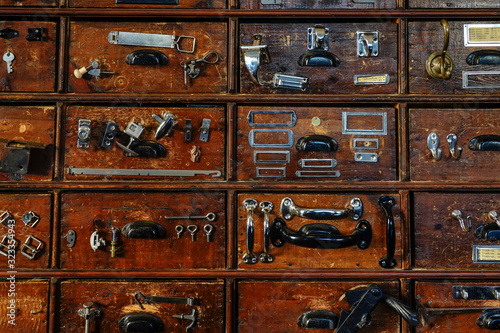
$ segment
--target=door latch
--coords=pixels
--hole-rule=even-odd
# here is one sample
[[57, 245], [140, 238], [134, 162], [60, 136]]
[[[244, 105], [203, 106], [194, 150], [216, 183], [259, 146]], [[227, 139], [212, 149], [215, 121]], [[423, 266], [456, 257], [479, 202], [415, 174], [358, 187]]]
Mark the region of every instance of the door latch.
[[91, 125], [91, 120], [85, 119], [80, 119], [78, 123], [77, 145], [77, 148], [82, 149], [86, 149], [90, 148]]

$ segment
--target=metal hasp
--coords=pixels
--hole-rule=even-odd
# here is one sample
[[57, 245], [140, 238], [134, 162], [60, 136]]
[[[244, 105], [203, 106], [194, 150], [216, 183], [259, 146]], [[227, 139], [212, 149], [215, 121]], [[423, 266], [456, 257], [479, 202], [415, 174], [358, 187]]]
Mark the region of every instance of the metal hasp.
[[452, 158], [456, 160], [460, 159], [462, 151], [462, 148], [458, 147], [457, 140], [457, 135], [452, 133], [447, 136], [447, 141]]
[[469, 149], [475, 151], [500, 151], [500, 135], [481, 135], [473, 138], [469, 143]]
[[377, 57], [379, 53], [378, 42], [379, 44], [379, 33], [376, 31], [357, 31], [356, 36], [357, 34], [357, 53], [358, 57]]
[[297, 320], [298, 327], [306, 329], [335, 329], [338, 323], [339, 317], [338, 315], [330, 311], [324, 310], [313, 310], [305, 313], [301, 314]]
[[218, 170], [173, 170], [141, 169], [110, 169], [88, 168], [82, 168], [68, 167], [68, 174], [73, 175], [89, 175], [122, 176], [141, 176], [174, 177], [193, 177], [199, 175], [212, 175], [212, 177], [221, 177], [222, 172]]
[[210, 126], [211, 120], [209, 119], [204, 118], [202, 122], [202, 124], [200, 128], [200, 136], [199, 140], [203, 142], [207, 142], [209, 141], [210, 131]]
[[311, 151], [320, 152], [334, 152], [338, 150], [338, 144], [336, 140], [328, 136], [324, 135], [308, 135], [298, 139], [295, 146], [298, 151], [302, 151], [307, 152]]
[[43, 28], [28, 28], [28, 35], [26, 36], [26, 40], [29, 41], [43, 41], [44, 39], [43, 33], [44, 35], [45, 29]]
[[156, 303], [182, 304], [190, 306], [194, 306], [196, 299], [193, 297], [183, 297], [161, 296], [146, 296], [140, 292], [136, 292], [134, 295], [134, 299], [143, 311], [145, 309], [141, 302], [141, 298], [143, 303], [147, 304]]
[[133, 313], [126, 315], [119, 320], [118, 324], [120, 328], [121, 332], [131, 333], [135, 333], [139, 332], [144, 333], [157, 333], [164, 332], [164, 325], [161, 319], [153, 314], [145, 313]]
[[276, 73], [273, 77], [273, 86], [276, 88], [285, 88], [289, 89], [305, 91], [307, 88], [309, 78], [305, 77], [295, 76]]
[[428, 148], [431, 152], [433, 158], [437, 161], [441, 160], [442, 156], [442, 150], [443, 149], [439, 148], [440, 142], [438, 135], [434, 132], [430, 133], [427, 139], [427, 144]]
[[264, 212], [264, 221], [263, 225], [264, 235], [263, 248], [264, 246], [263, 252], [259, 256], [260, 261], [264, 263], [273, 263], [274, 259], [273, 255], [269, 253], [269, 223], [270, 213], [273, 208], [272, 202], [268, 201], [262, 201], [259, 205], [260, 209]]
[[1, 30], [0, 31], [0, 38], [7, 39], [11, 39], [19, 36], [19, 32], [16, 30], [10, 28], [6, 28]]
[[444, 30], [444, 43], [443, 50], [432, 53], [426, 60], [426, 71], [428, 75], [435, 79], [442, 80], [446, 80], [450, 79], [453, 69], [453, 61], [451, 57], [446, 53], [448, 48], [450, 32], [449, 31], [449, 24], [446, 19], [441, 20], [441, 24]]
[[129, 65], [150, 66], [163, 66], [168, 64], [168, 57], [163, 53], [157, 50], [151, 49], [144, 49], [138, 50], [133, 51], [127, 55], [125, 59], [125, 63]]
[[90, 331], [91, 321], [94, 320], [101, 315], [101, 310], [94, 307], [93, 308], [94, 304], [93, 302], [85, 302], [83, 305], [83, 309], [79, 309], [77, 314], [85, 319], [85, 333], [91, 333]]
[[159, 125], [155, 133], [155, 139], [158, 140], [165, 136], [169, 137], [170, 136], [172, 135], [175, 127], [177, 125], [176, 116], [170, 112], [166, 112], [162, 113], [161, 117], [155, 114], [151, 115], [159, 124]]
[[295, 216], [296, 216], [308, 219], [319, 220], [335, 220], [350, 217], [354, 220], [358, 220], [362, 217], [363, 211], [363, 204], [360, 198], [353, 198], [350, 202], [347, 208], [341, 209], [319, 208], [305, 208], [296, 206], [291, 198], [285, 197], [281, 203], [281, 214], [286, 221], [291, 220]]
[[219, 53], [212, 51], [210, 51], [200, 58], [196, 58], [184, 60], [180, 62], [180, 66], [184, 68], [184, 83], [187, 88], [187, 76], [191, 79], [195, 79], [199, 76], [201, 72], [201, 68], [199, 65], [203, 63], [210, 64], [216, 64], [219, 60]]
[[[191, 36], [181, 36], [158, 34], [112, 31], [108, 35], [108, 42], [111, 44], [124, 45], [153, 47], [176, 48], [178, 52], [190, 53], [194, 53], [196, 41], [196, 38]], [[192, 39], [192, 49], [181, 49], [181, 42], [185, 39]]]
[[329, 50], [328, 41], [329, 29], [321, 25], [315, 25], [315, 26], [307, 29], [307, 47], [308, 51], [301, 55], [298, 60], [298, 64], [301, 66], [329, 66], [338, 67], [340, 63], [340, 59], [335, 55], [327, 51]]
[[77, 148], [82, 149], [89, 149], [90, 147], [91, 125], [91, 120], [87, 119], [79, 119], [78, 123], [77, 144]]
[[113, 146], [117, 134], [119, 129], [119, 125], [117, 123], [113, 122], [109, 121], [111, 122], [108, 122], [106, 128], [103, 138], [101, 142], [101, 146], [102, 148], [111, 149]]
[[462, 212], [459, 210], [454, 210], [451, 215], [452, 215], [452, 217], [458, 220], [460, 224], [461, 229], [465, 232], [469, 232], [472, 228], [471, 216], [467, 216], [466, 221], [467, 219], [467, 227], [463, 218], [462, 217]]
[[[44, 244], [42, 241], [35, 237], [31, 235], [30, 234], [21, 248], [21, 253], [26, 257], [31, 260], [34, 260], [39, 252], [43, 248]], [[33, 243], [34, 245], [31, 244]]]
[[174, 315], [171, 317], [177, 318], [183, 320], [185, 319], [191, 322], [186, 327], [186, 332], [193, 327], [196, 323], [197, 317], [197, 313], [196, 309], [192, 309], [190, 313], [191, 314], [183, 315], [185, 314], [178, 315]]
[[480, 225], [475, 231], [475, 236], [479, 239], [485, 239], [491, 241], [500, 241], [500, 220], [497, 211], [491, 211], [487, 214], [490, 220], [494, 221], [493, 223], [489, 223]]
[[0, 171], [3, 172], [18, 174], [22, 175], [28, 173], [28, 168], [31, 148], [39, 149], [43, 149], [47, 145], [34, 142], [25, 142], [8, 140], [4, 139], [0, 139], [0, 144], [4, 145], [7, 151], [4, 155], [0, 162]]
[[315, 223], [304, 225], [296, 231], [289, 229], [282, 218], [277, 218], [273, 220], [270, 231], [270, 239], [272, 244], [276, 247], [282, 247], [286, 243], [302, 247], [318, 249], [337, 249], [355, 246], [363, 250], [369, 248], [372, 238], [372, 229], [370, 224], [365, 220], [358, 222], [352, 235], [342, 235], [337, 228], [332, 225], [324, 223]]
[[396, 241], [394, 220], [393, 216], [392, 209], [396, 203], [394, 198], [389, 196], [381, 196], [378, 201], [379, 205], [384, 210], [386, 217], [386, 246], [387, 254], [382, 257], [379, 261], [380, 266], [387, 269], [394, 268], [397, 263], [394, 257], [395, 253], [395, 247]]
[[158, 223], [151, 221], [135, 221], [125, 225], [122, 229], [122, 235], [127, 238], [144, 239], [153, 239], [162, 238], [166, 235], [166, 231], [162, 225]]
[[500, 51], [494, 50], [490, 50], [484, 49], [486, 50], [480, 50], [470, 53], [466, 59], [467, 64], [472, 65], [500, 65]]
[[257, 257], [253, 250], [254, 250], [254, 222], [253, 215], [254, 211], [257, 207], [258, 203], [256, 199], [246, 199], [243, 203], [244, 208], [247, 210], [247, 214], [246, 237], [246, 252], [243, 256], [242, 261], [246, 264], [257, 264]]
[[22, 216], [22, 220], [23, 222], [27, 227], [34, 228], [39, 221], [40, 221], [40, 217], [34, 212], [33, 211], [29, 211], [29, 212], [23, 214]]
[[99, 231], [97, 229], [91, 234], [90, 239], [90, 245], [93, 251], [96, 252], [99, 247], [107, 245], [104, 239], [99, 235]]
[[253, 36], [253, 45], [249, 46], [241, 46], [242, 51], [245, 65], [249, 73], [251, 78], [256, 84], [263, 85], [258, 78], [258, 70], [260, 65], [269, 63], [270, 59], [267, 45], [261, 45], [262, 41], [262, 35], [257, 34]]

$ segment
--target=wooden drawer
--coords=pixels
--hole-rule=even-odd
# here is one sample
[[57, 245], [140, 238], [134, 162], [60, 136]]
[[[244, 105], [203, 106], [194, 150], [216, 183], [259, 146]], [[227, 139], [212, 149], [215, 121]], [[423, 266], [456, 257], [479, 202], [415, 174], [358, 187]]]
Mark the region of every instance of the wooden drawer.
[[[377, 269], [384, 270], [378, 261], [387, 255], [386, 216], [383, 209], [379, 206], [378, 202], [381, 195], [375, 194], [300, 194], [240, 193], [238, 199], [238, 269], [307, 269], [311, 268], [330, 269]], [[248, 199], [255, 199], [259, 205], [267, 200], [273, 204], [269, 219], [269, 232], [272, 240], [273, 228], [278, 227], [275, 223], [278, 217], [284, 217], [288, 214], [288, 210], [302, 213], [291, 214], [291, 219], [285, 221], [287, 232], [290, 238], [301, 239], [306, 238], [308, 244], [316, 244], [315, 248], [309, 248], [284, 241], [282, 247], [278, 247], [272, 242], [269, 251], [274, 260], [270, 262], [261, 262], [260, 255], [264, 250], [264, 213], [262, 208], [258, 207], [253, 211], [254, 239], [254, 251], [258, 257], [255, 264], [242, 258], [247, 252], [247, 236], [252, 237], [247, 228], [248, 223], [247, 210], [244, 202]], [[396, 204], [392, 209], [393, 213], [394, 235], [394, 257], [395, 261], [392, 267], [386, 262], [387, 268], [402, 268], [400, 197], [396, 194], [391, 194]], [[352, 210], [348, 217], [336, 220], [316, 220], [299, 216], [311, 216], [311, 209], [316, 216], [331, 217], [333, 213], [323, 211], [327, 209], [344, 209], [351, 205], [351, 201], [356, 198], [360, 199], [363, 207], [361, 219], [355, 221]], [[301, 235], [297, 235], [300, 227], [314, 223], [327, 223], [335, 227], [340, 234], [342, 239], [329, 241], [329, 237], [335, 239], [335, 233], [323, 233], [323, 238], [314, 243], [315, 231], [321, 229], [317, 227], [309, 229], [310, 233], [305, 233], [302, 228]], [[360, 234], [358, 228], [364, 227], [363, 219], [367, 221], [371, 230], [371, 243], [359, 246], [362, 240], [369, 242], [369, 229]], [[292, 199], [293, 206], [286, 207], [285, 198]], [[344, 243], [348, 237], [355, 240], [353, 245]], [[345, 247], [336, 248], [340, 243]]]
[[[67, 193], [62, 196], [61, 227], [61, 267], [68, 269], [126, 269], [130, 270], [157, 269], [216, 269], [225, 267], [226, 239], [225, 199], [224, 194], [204, 192], [136, 193]], [[173, 216], [206, 215], [210, 212], [215, 213], [215, 220], [197, 219], [192, 220], [166, 219]], [[111, 258], [112, 227], [121, 229], [117, 239], [117, 250], [115, 258]], [[138, 221], [147, 221], [154, 222], [164, 229], [164, 236], [159, 230], [135, 224], [125, 228], [126, 225]], [[89, 242], [96, 229], [99, 237], [106, 242], [93, 252]], [[73, 248], [67, 247], [66, 235], [70, 229], [76, 233], [76, 242]], [[204, 227], [209, 224], [213, 227], [210, 243], [207, 239]], [[186, 229], [190, 224], [198, 227], [193, 241], [190, 232]], [[176, 231], [177, 224], [183, 226], [183, 232], [178, 239]], [[125, 238], [125, 229], [135, 233]], [[153, 232], [160, 237], [153, 239], [144, 237], [152, 236]]]
[[142, 8], [165, 9], [190, 8], [201, 9], [211, 8], [212, 9], [221, 9], [227, 7], [227, 0], [185, 0], [187, 1], [179, 0], [160, 0], [156, 1], [142, 0], [130, 0], [126, 1], [122, 0], [121, 1], [113, 0], [91, 0], [87, 1], [81, 0], [68, 0], [69, 7], [98, 7], [100, 8], [105, 7], [117, 9], [130, 8]]
[[0, 291], [2, 296], [0, 299], [0, 328], [3, 332], [22, 333], [28, 332], [39, 333], [48, 333], [48, 327], [49, 291], [49, 281], [13, 279], [15, 280], [4, 280], [0, 282]]
[[44, 7], [52, 7], [56, 6], [57, 2], [58, 1], [52, 0], [13, 0], [15, 1], [9, 0], [4, 0], [0, 1], [0, 6], [13, 7], [11, 6], [33, 7], [37, 6]]
[[[78, 310], [83, 308], [84, 302], [93, 302], [93, 308], [100, 310], [100, 316], [91, 322], [91, 332], [120, 332], [118, 321], [125, 316], [136, 313], [156, 315], [163, 323], [164, 332], [185, 332], [190, 321], [186, 319], [182, 320], [172, 316], [175, 315], [187, 315], [196, 310], [196, 322], [189, 332], [224, 332], [224, 283], [220, 281], [136, 281], [67, 280], [60, 284], [60, 313], [64, 314], [60, 319], [59, 332], [73, 332], [84, 331], [86, 321], [78, 315]], [[158, 303], [143, 304], [144, 309], [134, 300], [134, 296], [138, 291], [147, 297], [154, 296], [177, 297], [194, 297], [194, 305], [184, 304]]]
[[498, 2], [487, 0], [465, 0], [443, 1], [421, 0], [409, 0], [408, 2], [409, 8], [442, 8], [447, 9], [470, 8], [468, 9], [477, 8], [499, 8], [500, 6]]
[[[445, 280], [447, 281], [417, 281], [415, 286], [416, 298], [416, 305], [419, 312], [422, 324], [417, 327], [416, 332], [440, 332], [444, 333], [461, 332], [490, 332], [493, 330], [478, 326], [478, 320], [481, 322], [489, 316], [483, 316], [483, 311], [490, 309], [487, 313], [499, 308], [499, 300], [494, 298], [493, 290], [500, 290], [500, 285], [498, 281], [483, 282], [455, 281]], [[468, 299], [464, 299], [464, 295], [468, 296]], [[496, 323], [498, 326], [498, 319]]]
[[[500, 22], [486, 21], [448, 21], [450, 34], [447, 52], [453, 62], [453, 68], [450, 78], [446, 80], [432, 78], [426, 71], [426, 61], [433, 52], [441, 52], [443, 49], [445, 34], [439, 20], [433, 21], [421, 21], [409, 22], [408, 26], [409, 46], [409, 92], [417, 94], [440, 94], [444, 95], [459, 94], [497, 94], [500, 88], [500, 75], [497, 68], [491, 65], [469, 65], [466, 60], [470, 54], [475, 51], [495, 48], [495, 46], [479, 46], [476, 42], [484, 39], [495, 43], [496, 47], [500, 46], [500, 40], [496, 41], [495, 31], [492, 36], [490, 30], [483, 24], [496, 24]], [[471, 24], [482, 24], [483, 29], [472, 28], [470, 40], [474, 42], [465, 47], [464, 30], [465, 26]], [[500, 5], [495, 3], [496, 8]], [[487, 73], [476, 73], [485, 71]]]
[[246, 0], [240, 2], [240, 8], [243, 9], [354, 9], [396, 9], [396, 0], [386, 0], [370, 2], [365, 1], [351, 0], [323, 1], [315, 2], [311, 2], [304, 0]]
[[[53, 179], [54, 160], [55, 126], [55, 115], [56, 111], [54, 107], [26, 106], [8, 106], [4, 105], [0, 107], [0, 139], [6, 143], [0, 144], [0, 181], [49, 181]], [[25, 147], [29, 147], [29, 151], [13, 148], [12, 141], [23, 143]]]
[[[223, 22], [93, 22], [71, 21], [70, 26], [71, 31], [69, 49], [70, 60], [69, 65], [69, 91], [77, 93], [99, 92], [104, 93], [121, 93], [125, 92], [148, 93], [227, 93], [227, 24]], [[169, 35], [180, 36], [188, 36], [196, 38], [195, 44], [188, 38], [183, 38], [178, 46], [184, 50], [190, 50], [194, 47], [194, 54], [177, 51], [175, 48], [119, 45], [108, 42], [109, 33], [113, 31]], [[131, 52], [144, 49], [150, 49], [162, 52], [168, 59], [168, 64], [160, 66], [130, 65], [126, 64], [126, 58]], [[187, 86], [184, 85], [184, 71], [180, 63], [185, 60], [202, 57], [210, 51], [219, 53], [219, 61], [215, 64], [202, 63], [199, 67], [201, 72], [196, 79], [188, 79]], [[97, 61], [101, 70], [105, 72], [110, 72], [115, 74], [102, 74], [99, 78], [85, 73], [82, 78], [76, 78], [73, 70], [89, 66], [92, 61]]]
[[[498, 169], [494, 167], [494, 161], [498, 159], [498, 151], [488, 151], [472, 150], [468, 147], [472, 139], [480, 136], [498, 134], [500, 127], [500, 109], [410, 109], [410, 161], [411, 179], [417, 181], [497, 181], [500, 175]], [[430, 133], [435, 133], [439, 139], [442, 156], [441, 160], [436, 160], [433, 156], [427, 142]], [[455, 150], [461, 147], [462, 151], [459, 159], [455, 159], [452, 155], [447, 140], [448, 134], [455, 134], [457, 138], [457, 144]]]
[[[270, 107], [240, 106], [238, 110], [237, 173], [238, 180], [256, 179], [266, 181], [272, 179], [288, 181], [293, 180], [354, 180], [358, 181], [397, 180], [396, 116], [394, 108], [344, 108], [306, 107]], [[326, 147], [332, 149], [331, 139], [335, 140], [337, 151], [319, 151]], [[319, 134], [319, 138], [311, 137]]]
[[[10, 214], [10, 218], [14, 219], [15, 223], [12, 234], [7, 225], [0, 224], [0, 242], [7, 235], [11, 235], [17, 241], [14, 256], [9, 251], [11, 243], [6, 239], [2, 242], [1, 250], [9, 256], [0, 256], [2, 263], [1, 267], [10, 270], [16, 270], [17, 268], [44, 269], [49, 268], [50, 262], [51, 244], [52, 212], [52, 196], [49, 194], [10, 194], [0, 194], [0, 214], [7, 216], [6, 210]], [[28, 225], [24, 223], [23, 215], [30, 214], [32, 212], [33, 220], [26, 215], [26, 221]]]
[[[267, 332], [271, 333], [278, 332], [304, 332], [304, 328], [299, 327], [297, 321], [302, 314], [313, 310], [323, 310], [330, 311], [338, 315], [343, 310], [350, 311], [350, 306], [345, 297], [342, 297], [346, 291], [355, 288], [366, 288], [372, 283], [376, 283], [385, 294], [399, 298], [399, 283], [388, 281], [383, 282], [351, 281], [332, 281], [328, 280], [319, 282], [293, 281], [239, 281], [238, 286], [238, 332]], [[400, 321], [396, 320], [397, 314], [382, 302], [376, 306], [371, 314], [371, 323], [360, 330], [360, 332], [401, 332]], [[326, 330], [307, 330], [313, 332], [321, 332]]]
[[[465, 269], [469, 270], [498, 269], [500, 261], [494, 260], [486, 260], [493, 254], [498, 253], [498, 241], [486, 239], [482, 236], [476, 236], [478, 227], [495, 222], [488, 217], [490, 211], [500, 211], [499, 205], [500, 195], [495, 193], [482, 194], [478, 193], [414, 193], [415, 259], [415, 267], [421, 269]], [[459, 209], [464, 221], [465, 229], [468, 229], [467, 217], [470, 216], [471, 228], [469, 232], [462, 230], [459, 220], [453, 217], [452, 212]], [[478, 256], [476, 263], [474, 256]]]
[[[322, 94], [362, 94], [369, 93], [378, 94], [382, 93], [389, 94], [397, 93], [397, 26], [394, 22], [388, 23], [307, 23], [240, 24], [240, 47], [253, 45], [254, 35], [262, 35], [262, 45], [267, 45], [270, 62], [259, 65], [257, 76], [261, 85], [253, 81], [251, 76], [245, 65], [244, 51], [241, 51], [240, 80], [240, 89], [241, 93], [267, 94], [299, 93]], [[300, 66], [298, 62], [300, 56], [307, 52], [308, 28], [314, 28], [316, 24], [322, 25], [329, 30], [329, 52], [337, 56], [340, 61], [338, 67], [330, 66]], [[378, 32], [378, 56], [364, 57], [358, 57], [357, 43], [357, 31], [362, 32]], [[308, 84], [304, 91], [279, 87], [275, 88], [273, 84], [273, 78], [276, 73], [308, 78]], [[354, 81], [355, 75], [368, 75], [372, 78], [361, 78], [357, 81], [364, 84], [355, 85]], [[386, 84], [367, 84], [371, 82], [385, 82], [385, 74], [390, 81]]]
[[[184, 180], [220, 180], [224, 178], [225, 168], [225, 110], [221, 107], [190, 107], [186, 108], [172, 107], [156, 107], [152, 108], [88, 106], [71, 106], [67, 108], [66, 121], [66, 129], [65, 180], [81, 179], [86, 180], [104, 179], [113, 180]], [[124, 133], [129, 122], [133, 122], [145, 128], [138, 140], [145, 141], [153, 141], [165, 148], [164, 157], [134, 157], [125, 156], [125, 151], [118, 146], [119, 141], [126, 147], [129, 143], [131, 137]], [[160, 123], [151, 116], [155, 115], [162, 117], [162, 113], [172, 113], [178, 123], [174, 128], [172, 135], [155, 140], [155, 136]], [[89, 148], [78, 148], [79, 123], [81, 119], [91, 121]], [[120, 131], [116, 134], [117, 139], [110, 149], [101, 147], [105, 135], [108, 122], [115, 122], [118, 126]], [[209, 121], [209, 132], [206, 141], [202, 141], [201, 134], [205, 118]], [[191, 122], [191, 142], [185, 142], [186, 125], [188, 118]], [[199, 147], [199, 157], [194, 163], [190, 152], [193, 147]], [[187, 176], [181, 173], [189, 170], [201, 170], [201, 172], [188, 172]], [[170, 169], [173, 173], [163, 173]]]
[[[10, 39], [0, 38], [0, 46], [2, 50], [2, 59], [5, 53], [9, 51], [15, 56], [12, 62], [12, 72], [8, 73], [6, 62], [2, 60], [0, 86], [2, 91], [7, 92], [55, 92], [56, 78], [56, 56], [57, 26], [55, 22], [27, 21], [0, 21], [0, 30], [7, 29], [11, 29], [17, 31], [17, 36]], [[43, 29], [42, 40], [27, 40], [28, 33], [28, 29]]]

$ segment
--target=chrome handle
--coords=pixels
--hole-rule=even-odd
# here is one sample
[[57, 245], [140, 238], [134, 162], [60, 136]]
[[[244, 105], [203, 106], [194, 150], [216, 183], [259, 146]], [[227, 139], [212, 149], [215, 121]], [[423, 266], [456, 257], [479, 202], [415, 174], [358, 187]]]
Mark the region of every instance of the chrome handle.
[[347, 208], [341, 209], [312, 208], [305, 208], [296, 206], [291, 198], [287, 197], [282, 200], [281, 207], [281, 214], [286, 221], [291, 220], [294, 216], [298, 216], [304, 218], [318, 220], [328, 220], [341, 219], [350, 216], [354, 220], [358, 220], [361, 218], [363, 211], [363, 205], [361, 199], [357, 198], [353, 198]]
[[242, 259], [244, 263], [249, 264], [253, 264], [257, 263], [257, 257], [253, 251], [254, 249], [254, 222], [253, 215], [254, 211], [257, 206], [258, 202], [254, 199], [246, 199], [243, 204], [247, 211], [247, 215], [246, 238], [246, 253], [244, 254]]
[[259, 204], [260, 209], [264, 212], [264, 223], [263, 227], [264, 231], [264, 251], [259, 256], [260, 261], [264, 263], [271, 263], [274, 261], [274, 257], [269, 253], [269, 246], [270, 242], [269, 237], [269, 220], [270, 212], [273, 208], [273, 206], [272, 202], [268, 201], [264, 201]]

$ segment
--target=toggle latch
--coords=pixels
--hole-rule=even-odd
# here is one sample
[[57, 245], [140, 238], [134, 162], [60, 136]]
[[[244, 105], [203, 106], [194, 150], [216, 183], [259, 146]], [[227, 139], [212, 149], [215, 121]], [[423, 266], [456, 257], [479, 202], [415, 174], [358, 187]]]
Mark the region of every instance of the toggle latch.
[[340, 63], [340, 59], [335, 55], [329, 52], [327, 52], [329, 48], [328, 41], [329, 29], [321, 25], [314, 25], [316, 26], [307, 29], [307, 47], [308, 51], [300, 56], [298, 62], [299, 66], [329, 66], [338, 67]]
[[262, 35], [253, 35], [253, 45], [249, 46], [240, 46], [243, 53], [245, 65], [250, 74], [251, 77], [254, 82], [260, 85], [264, 85], [258, 80], [258, 70], [260, 65], [269, 63], [270, 59], [267, 45], [261, 45], [262, 39]]
[[379, 33], [376, 31], [357, 31], [357, 53], [359, 57], [377, 57], [379, 53], [378, 54]]
[[[196, 38], [191, 36], [181, 36], [177, 37], [174, 35], [154, 34], [148, 33], [139, 33], [115, 31], [111, 31], [108, 35], [108, 41], [110, 44], [153, 47], [176, 48], [178, 52], [190, 53], [194, 53], [195, 50]], [[192, 40], [192, 49], [182, 49], [181, 44], [184, 39], [188, 39]]]
[[93, 76], [96, 78], [98, 78], [103, 74], [111, 75], [116, 73], [112, 72], [108, 72], [102, 71], [99, 67], [99, 62], [97, 61], [92, 61], [90, 65], [86, 67], [78, 68], [80, 69], [75, 69], [73, 75], [74, 73], [75, 78], [79, 79], [83, 77], [84, 74], [88, 74]]
[[144, 129], [144, 127], [139, 124], [132, 122], [129, 122], [124, 131], [124, 133], [130, 136], [130, 140], [127, 146], [125, 146], [118, 142], [116, 142], [119, 147], [124, 150], [124, 155], [128, 157], [148, 157], [157, 158], [166, 156], [166, 148], [157, 142], [149, 140], [139, 140], [139, 137]]

